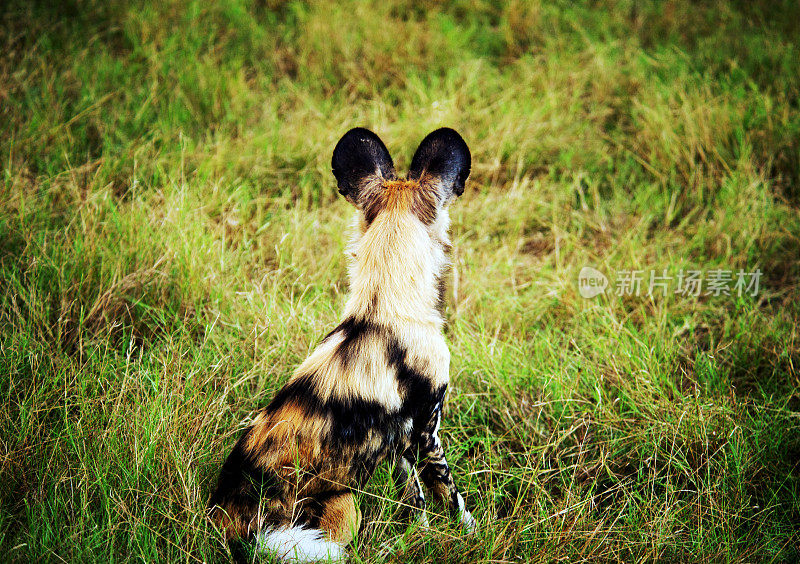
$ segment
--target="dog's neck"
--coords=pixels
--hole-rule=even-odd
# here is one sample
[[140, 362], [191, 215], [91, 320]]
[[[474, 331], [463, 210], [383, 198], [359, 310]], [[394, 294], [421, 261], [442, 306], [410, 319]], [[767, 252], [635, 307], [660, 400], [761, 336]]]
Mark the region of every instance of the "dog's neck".
[[441, 285], [450, 265], [449, 253], [450, 245], [447, 234], [449, 219], [446, 209], [440, 209], [433, 224], [426, 226], [410, 213], [381, 213], [368, 225], [362, 212], [357, 214], [353, 237], [347, 251], [349, 260], [350, 293], [345, 309], [345, 316], [368, 320], [385, 324], [400, 323], [431, 324], [440, 330], [444, 320], [439, 309]]

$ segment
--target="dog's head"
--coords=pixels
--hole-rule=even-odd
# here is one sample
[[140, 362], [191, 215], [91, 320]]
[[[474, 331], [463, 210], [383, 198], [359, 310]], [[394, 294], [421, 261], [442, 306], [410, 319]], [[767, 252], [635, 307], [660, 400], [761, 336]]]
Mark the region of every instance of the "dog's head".
[[437, 129], [424, 138], [414, 154], [408, 174], [404, 179], [396, 174], [392, 159], [385, 145], [375, 133], [363, 128], [354, 128], [347, 132], [336, 145], [332, 159], [332, 169], [338, 183], [339, 192], [362, 212], [366, 226], [370, 225], [379, 215], [393, 213], [410, 214], [426, 225], [434, 225], [442, 212], [454, 198], [462, 194], [471, 168], [471, 155], [466, 143], [457, 132], [449, 128]]

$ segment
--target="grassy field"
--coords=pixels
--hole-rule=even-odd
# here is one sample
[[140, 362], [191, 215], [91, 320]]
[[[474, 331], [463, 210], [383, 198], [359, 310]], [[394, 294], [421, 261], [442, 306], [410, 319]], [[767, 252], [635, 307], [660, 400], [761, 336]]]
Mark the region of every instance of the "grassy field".
[[[380, 471], [359, 498], [366, 523], [351, 557], [354, 562], [695, 561], [788, 562], [800, 560], [800, 10], [797, 1], [491, 2], [254, 2], [11, 2], [0, 12], [0, 560], [65, 562], [193, 562], [225, 560], [223, 537], [205, 519], [204, 508], [220, 466], [242, 428], [337, 320], [347, 292], [343, 250], [351, 209], [337, 194], [329, 162], [334, 144], [348, 128], [362, 124], [381, 135], [403, 171], [422, 136], [444, 124], [460, 131], [473, 151], [473, 172], [465, 193], [452, 207], [455, 268], [447, 308], [453, 377], [442, 438], [470, 508], [483, 525], [476, 537], [466, 537], [444, 517], [433, 519], [431, 530], [408, 529], [399, 521], [388, 471]], [[761, 272], [759, 292], [688, 295], [674, 292], [680, 270]], [[587, 264], [609, 276], [609, 289], [591, 300], [579, 296], [578, 273]], [[644, 270], [641, 295], [616, 295], [618, 271]], [[647, 295], [647, 276], [665, 271], [674, 278], [666, 294]]]

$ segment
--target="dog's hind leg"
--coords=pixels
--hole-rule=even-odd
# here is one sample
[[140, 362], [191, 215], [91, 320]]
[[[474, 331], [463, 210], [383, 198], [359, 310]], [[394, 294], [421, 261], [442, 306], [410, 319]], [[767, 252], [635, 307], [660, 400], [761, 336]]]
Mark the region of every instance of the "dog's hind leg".
[[266, 526], [258, 536], [258, 548], [277, 557], [281, 562], [296, 563], [326, 561], [343, 561], [346, 557], [346, 546], [356, 538], [361, 522], [361, 514], [356, 504], [353, 494], [349, 492], [334, 493], [319, 504], [319, 509], [311, 520], [303, 524], [271, 526]]

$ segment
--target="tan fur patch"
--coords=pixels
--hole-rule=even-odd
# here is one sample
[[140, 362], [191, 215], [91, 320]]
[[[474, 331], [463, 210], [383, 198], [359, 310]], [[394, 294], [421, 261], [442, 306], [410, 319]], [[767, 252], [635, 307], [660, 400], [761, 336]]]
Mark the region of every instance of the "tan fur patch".
[[245, 447], [249, 452], [257, 453], [258, 464], [264, 467], [290, 467], [299, 463], [303, 465], [318, 458], [321, 450], [319, 439], [323, 434], [328, 423], [318, 416], [309, 417], [300, 406], [293, 402], [289, 402], [269, 417], [262, 412], [256, 419]]
[[368, 200], [364, 206], [364, 214], [365, 220], [369, 225], [381, 212], [398, 213], [413, 213], [424, 225], [429, 225], [435, 221], [437, 209], [435, 192], [426, 184], [422, 184], [416, 181], [394, 180], [382, 183], [375, 191], [371, 193]]
[[353, 540], [357, 534], [360, 527], [362, 516], [352, 493], [345, 493], [331, 498], [326, 502], [320, 521], [320, 528], [328, 532], [331, 539], [342, 544], [347, 544]]

